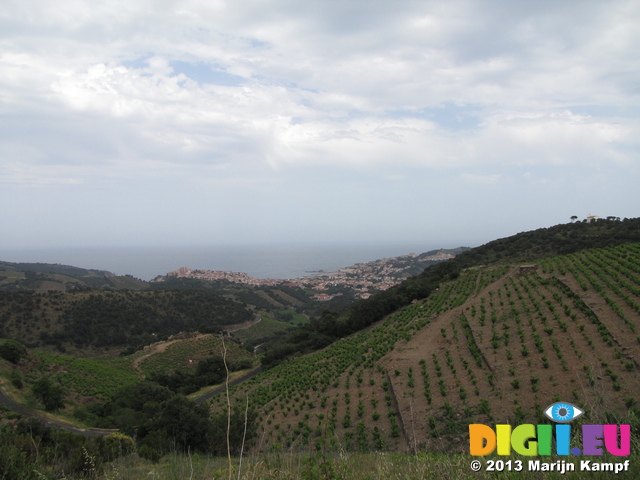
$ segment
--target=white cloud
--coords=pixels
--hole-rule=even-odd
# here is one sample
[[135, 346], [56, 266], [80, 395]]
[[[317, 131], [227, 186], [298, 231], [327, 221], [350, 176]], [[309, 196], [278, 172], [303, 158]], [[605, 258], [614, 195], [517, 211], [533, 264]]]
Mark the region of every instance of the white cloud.
[[469, 183], [473, 183], [487, 185], [494, 185], [504, 180], [502, 174], [478, 174], [468, 173], [464, 172], [461, 176], [464, 181]]
[[[417, 176], [451, 172], [452, 186], [492, 184], [511, 188], [507, 180], [541, 168], [611, 169], [627, 178], [637, 173], [639, 92], [637, 49], [640, 33], [636, 26], [640, 5], [632, 0], [605, 4], [601, 2], [405, 1], [341, 1], [249, 0], [245, 2], [180, 0], [92, 2], [77, 0], [55, 4], [44, 0], [7, 1], [0, 14], [0, 150], [3, 185], [94, 185], [122, 181], [140, 182], [142, 196], [175, 180], [222, 189], [224, 184], [241, 196], [255, 195], [255, 185], [281, 185], [283, 193], [298, 183], [309, 185], [314, 181], [300, 172], [321, 170], [326, 177], [368, 175], [380, 182], [377, 189], [392, 188]], [[348, 202], [347, 193], [339, 192], [335, 202]], [[189, 188], [180, 189], [187, 209]], [[298, 214], [311, 200], [298, 200]], [[283, 195], [274, 187], [263, 195]]]

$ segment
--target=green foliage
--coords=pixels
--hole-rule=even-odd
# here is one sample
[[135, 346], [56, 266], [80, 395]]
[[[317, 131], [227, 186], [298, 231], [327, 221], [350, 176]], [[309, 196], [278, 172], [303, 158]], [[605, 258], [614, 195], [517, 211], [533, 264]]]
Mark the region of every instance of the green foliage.
[[32, 393], [43, 403], [46, 410], [51, 412], [56, 411], [64, 407], [64, 395], [63, 388], [58, 384], [51, 381], [48, 376], [44, 376], [37, 380], [32, 387]]
[[229, 423], [229, 443], [232, 454], [236, 455], [240, 453], [242, 447], [247, 448], [257, 436], [257, 413], [254, 409], [247, 405], [243, 405], [239, 403], [232, 408], [230, 417], [227, 412], [222, 412], [212, 415], [211, 422], [212, 433], [210, 445], [211, 451], [214, 455], [227, 455], [226, 431]]
[[132, 437], [118, 432], [115, 432], [102, 438], [100, 444], [100, 451], [102, 458], [106, 461], [112, 461], [118, 458], [126, 456], [135, 452], [136, 448], [135, 442]]
[[[322, 318], [295, 332], [279, 347], [298, 357], [275, 366], [231, 390], [235, 398], [233, 427], [236, 449], [241, 442], [245, 421], [243, 397], [247, 394], [264, 421], [266, 449], [277, 444], [280, 449], [309, 448], [327, 449], [350, 448], [377, 448], [376, 432], [366, 426], [379, 427], [392, 449], [411, 426], [401, 415], [413, 400], [429, 404], [426, 417], [433, 419], [429, 433], [448, 441], [450, 436], [462, 436], [469, 423], [493, 414], [497, 421], [509, 421], [531, 410], [532, 393], [543, 392], [549, 396], [572, 391], [578, 403], [578, 382], [588, 391], [596, 384], [605, 393], [628, 397], [633, 395], [626, 378], [636, 371], [623, 337], [618, 336], [618, 348], [608, 344], [614, 337], [608, 332], [634, 331], [618, 311], [631, 321], [630, 311], [638, 302], [635, 290], [640, 282], [637, 261], [640, 252], [636, 244], [551, 258], [545, 261], [546, 271], [565, 271], [564, 277], [534, 273], [506, 278], [491, 287], [487, 296], [484, 287], [514, 270], [511, 265], [463, 267], [462, 263], [430, 268], [434, 287], [426, 300], [405, 305], [364, 330], [349, 335], [354, 312], [368, 312], [370, 322], [411, 290], [401, 289], [368, 307], [363, 306], [342, 314], [325, 312]], [[155, 385], [148, 396], [143, 389], [134, 396], [147, 399], [141, 405], [114, 400], [91, 411], [97, 425], [122, 426], [125, 433], [138, 432], [139, 455], [156, 460], [174, 446], [202, 449], [201, 434], [190, 438], [175, 425], [168, 429], [154, 422], [158, 419], [199, 417], [175, 393]], [[433, 352], [432, 361], [395, 364], [394, 350], [415, 346], [414, 334], [434, 322], [433, 329], [425, 332], [446, 347], [425, 351], [424, 357]], [[226, 454], [226, 399], [214, 399], [211, 427], [215, 433], [206, 435], [208, 449]], [[521, 400], [523, 408], [492, 410], [481, 400], [490, 388], [501, 400]], [[609, 378], [602, 379], [597, 370], [582, 369], [583, 361], [575, 362], [589, 344]], [[576, 367], [580, 370], [575, 386], [564, 385], [551, 374], [538, 375], [542, 368], [571, 371], [566, 377], [573, 380]], [[351, 390], [355, 407], [350, 413], [343, 408], [351, 399], [342, 389], [357, 384], [358, 396]], [[610, 292], [617, 274], [629, 299]], [[372, 400], [386, 398], [389, 414], [380, 416]], [[611, 310], [621, 321], [614, 329], [607, 316], [601, 315], [601, 307]], [[508, 370], [512, 377], [490, 373], [497, 364]], [[511, 341], [510, 351], [500, 347], [504, 332]], [[452, 329], [443, 340], [439, 327], [450, 324]], [[309, 355], [301, 355], [327, 342], [333, 344]], [[597, 291], [587, 275], [601, 287], [609, 302]], [[425, 398], [417, 394], [406, 386], [424, 389]], [[581, 298], [586, 284], [589, 304]], [[207, 373], [194, 366], [192, 375]], [[432, 396], [432, 388], [440, 388], [440, 395]], [[320, 415], [313, 405], [321, 405], [324, 411]], [[256, 424], [248, 420], [249, 434]]]
[[126, 288], [148, 288], [146, 283], [129, 276], [123, 277], [117, 277], [105, 271], [84, 269], [76, 267], [56, 264], [34, 263], [15, 263], [0, 261], [0, 273], [11, 280], [0, 284], [0, 290], [11, 291], [37, 290], [42, 288], [67, 289], [92, 288], [118, 288], [122, 285]]
[[[175, 393], [167, 388], [149, 381], [144, 381], [121, 389], [110, 401], [89, 407], [87, 417], [91, 416], [96, 426], [107, 428], [116, 428], [125, 434], [137, 437], [139, 454], [149, 459], [156, 460], [174, 449], [181, 451], [218, 452], [226, 452], [226, 415], [215, 415], [210, 418], [207, 405], [197, 405], [183, 396]], [[256, 413], [252, 410], [247, 411], [245, 424], [245, 411], [235, 408], [232, 417], [232, 445], [239, 446], [244, 435], [247, 443], [256, 435]], [[126, 439], [118, 437], [110, 441], [123, 449], [130, 449]], [[245, 436], [244, 429], [246, 423], [247, 428]]]
[[14, 426], [4, 425], [0, 426], [0, 479], [40, 480], [44, 478], [96, 478], [102, 474], [106, 463], [135, 452], [135, 445], [132, 438], [117, 432], [105, 437], [85, 437], [51, 428], [34, 419], [21, 419]]
[[195, 373], [182, 372], [176, 371], [169, 374], [163, 374], [157, 373], [150, 376], [149, 379], [154, 382], [166, 387], [177, 393], [187, 395], [196, 391], [208, 385], [214, 385], [224, 380], [226, 376], [226, 371], [223, 358], [217, 355], [198, 361]]
[[27, 349], [21, 343], [16, 340], [9, 339], [4, 341], [0, 345], [0, 357], [16, 365], [27, 353]]
[[160, 290], [140, 292], [83, 290], [64, 293], [56, 292], [37, 293], [31, 292], [9, 293], [0, 291], [0, 318], [4, 327], [11, 325], [12, 336], [34, 346], [52, 345], [64, 350], [70, 347], [87, 349], [104, 348], [136, 348], [184, 331], [195, 331], [202, 326], [205, 318], [204, 328], [217, 331], [226, 325], [245, 322], [253, 319], [253, 313], [243, 305], [210, 291], [164, 291]]
[[[553, 257], [545, 263], [554, 266], [562, 262], [566, 274], [562, 278], [530, 272], [518, 276], [513, 265], [465, 268], [454, 280], [444, 283], [424, 301], [412, 303], [392, 313], [377, 325], [341, 339], [322, 351], [296, 358], [265, 372], [258, 388], [240, 387], [241, 393], [255, 392], [258, 406], [282, 402], [303, 394], [321, 391], [340, 399], [354, 379], [365, 394], [385, 398], [390, 409], [409, 412], [412, 401], [423, 402], [421, 406], [434, 421], [428, 434], [439, 436], [445, 445], [448, 435], [462, 435], [471, 420], [484, 422], [489, 415], [496, 421], [510, 421], [536, 411], [531, 405], [534, 394], [579, 399], [577, 384], [588, 392], [595, 387], [614, 398], [633, 394], [630, 377], [637, 370], [630, 354], [629, 342], [635, 343], [637, 335], [617, 336], [618, 346], [610, 345], [611, 331], [630, 333], [634, 331], [607, 301], [590, 287], [588, 301], [580, 296], [584, 290], [572, 275], [580, 270], [571, 266], [580, 263], [597, 278], [609, 298], [618, 302], [628, 320], [632, 318], [628, 313], [638, 302], [637, 286], [640, 282], [640, 244], [580, 252], [573, 256]], [[357, 422], [365, 420], [385, 431], [393, 445], [393, 433], [403, 436], [400, 418], [380, 416], [374, 409], [351, 411], [352, 417], [342, 426], [344, 410], [327, 423], [326, 434], [341, 439], [350, 431], [350, 448], [358, 448]], [[582, 370], [584, 348], [592, 348], [606, 366], [610, 381], [597, 380], [597, 370]], [[414, 365], [402, 352], [421, 348], [413, 336], [417, 332], [432, 343], [423, 351], [434, 360], [416, 359]], [[515, 410], [502, 408], [492, 412], [488, 403], [474, 403], [488, 394], [495, 395], [505, 402], [514, 401]], [[630, 296], [621, 303], [622, 295], [611, 295], [608, 285], [616, 276], [625, 283]], [[327, 315], [327, 326], [340, 327], [341, 315]], [[368, 377], [377, 379], [369, 388], [357, 379]], [[501, 349], [503, 333], [510, 339], [511, 346]], [[443, 325], [452, 325], [444, 339], [440, 330]], [[424, 395], [415, 395], [410, 386], [424, 389]], [[449, 402], [443, 415], [433, 414]], [[374, 446], [370, 429], [367, 438], [369, 447]], [[485, 291], [484, 287], [501, 278], [505, 278]], [[482, 315], [491, 320], [479, 326]], [[482, 305], [473, 316], [472, 305]], [[440, 395], [432, 395], [432, 389], [440, 389]], [[557, 376], [561, 369], [571, 374]], [[267, 407], [263, 411], [269, 415], [274, 411]], [[269, 438], [270, 430], [267, 426], [265, 439]], [[292, 447], [289, 438], [283, 444]], [[422, 375], [416, 376], [418, 365]]]
[[[144, 355], [144, 351], [139, 353], [145, 358], [139, 365], [141, 372], [148, 377], [158, 374], [163, 374], [173, 371], [181, 373], [195, 373], [199, 361], [214, 355], [222, 355], [224, 349], [220, 335], [206, 334], [192, 337], [188, 335], [174, 342], [159, 346], [158, 350], [151, 356]], [[226, 357], [229, 367], [232, 371], [249, 368], [253, 365], [253, 355], [240, 345], [234, 337], [226, 337], [225, 344], [227, 350]]]
[[[431, 266], [421, 273], [388, 290], [379, 293], [368, 299], [355, 303], [342, 315], [329, 311], [303, 328], [286, 337], [266, 354], [263, 361], [263, 366], [271, 366], [296, 353], [306, 353], [326, 346], [337, 339], [342, 338], [366, 327], [415, 300], [425, 298], [445, 282], [456, 279], [464, 269], [476, 266], [505, 262], [529, 261], [556, 254], [566, 254], [590, 248], [640, 241], [640, 219], [625, 219], [625, 221], [606, 221], [602, 222], [565, 224], [518, 234], [504, 239], [500, 239], [466, 251], [447, 261]], [[482, 362], [481, 358], [474, 353], [475, 362]]]
[[15, 369], [11, 371], [10, 376], [10, 380], [13, 386], [20, 390], [24, 387], [23, 377], [20, 371], [16, 369]]

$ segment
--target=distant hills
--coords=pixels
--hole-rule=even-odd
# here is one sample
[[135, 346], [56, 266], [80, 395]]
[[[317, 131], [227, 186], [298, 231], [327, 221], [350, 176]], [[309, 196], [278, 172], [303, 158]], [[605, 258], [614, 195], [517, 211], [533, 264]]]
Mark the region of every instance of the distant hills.
[[[165, 287], [156, 284], [172, 279], [186, 279], [210, 281], [216, 282], [220, 280], [248, 285], [273, 285], [287, 283], [298, 283], [303, 286], [313, 288], [316, 281], [331, 275], [334, 284], [345, 285], [360, 278], [384, 275], [397, 281], [422, 272], [428, 266], [450, 258], [469, 248], [467, 246], [451, 249], [441, 249], [418, 254], [410, 254], [374, 260], [344, 267], [336, 272], [309, 272], [309, 275], [299, 279], [258, 279], [241, 272], [200, 270], [183, 267], [163, 275], [158, 276], [150, 282], [144, 281], [129, 275], [116, 275], [106, 270], [88, 269], [68, 265], [39, 263], [16, 263], [0, 261], [0, 291], [70, 291], [79, 289], [142, 290]], [[176, 282], [169, 282], [173, 288]]]
[[16, 263], [0, 261], [0, 291], [66, 291], [76, 289], [124, 289], [139, 290], [148, 288], [147, 282], [135, 278], [129, 275], [117, 276], [110, 272], [102, 270], [88, 269], [65, 265], [41, 263]]
[[[148, 283], [128, 275], [117, 276], [107, 271], [54, 264], [0, 262], [0, 336], [17, 339], [29, 347], [54, 348], [59, 351], [86, 355], [92, 352], [102, 354], [133, 350], [184, 331], [216, 332], [258, 317], [264, 320], [252, 333], [239, 332], [247, 346], [260, 345], [264, 348], [275, 338], [316, 316], [324, 309], [343, 309], [355, 300], [358, 291], [374, 292], [388, 283], [370, 281], [375, 273], [384, 271], [384, 282], [397, 282], [428, 265], [434, 264], [465, 249], [454, 249], [378, 260], [352, 267], [350, 273], [332, 277], [330, 291], [341, 295], [320, 305], [312, 298], [325, 277], [317, 275], [299, 284], [282, 280], [263, 281], [230, 272], [213, 272], [215, 276], [207, 276], [207, 271], [197, 271], [199, 276], [169, 275]], [[395, 280], [389, 280], [391, 273], [396, 275]]]
[[72, 266], [56, 264], [36, 263], [15, 263], [0, 261], [0, 267], [5, 271], [44, 273], [62, 275], [74, 277], [110, 277], [115, 276], [111, 273], [103, 270], [87, 269]]

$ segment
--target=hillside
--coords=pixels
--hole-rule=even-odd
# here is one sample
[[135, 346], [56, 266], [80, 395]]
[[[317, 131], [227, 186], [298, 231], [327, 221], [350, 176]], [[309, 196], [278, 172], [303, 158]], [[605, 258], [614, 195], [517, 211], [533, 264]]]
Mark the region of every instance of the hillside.
[[[467, 251], [340, 313], [327, 311], [305, 324], [293, 308], [299, 295], [280, 286], [246, 290], [227, 284], [222, 296], [216, 285], [182, 279], [174, 284], [179, 289], [142, 291], [0, 292], [0, 313], [5, 337], [25, 338], [31, 351], [4, 341], [19, 357], [0, 361], [3, 391], [23, 406], [62, 412], [96, 428], [115, 428], [135, 438], [139, 454], [154, 461], [176, 448], [223, 456], [227, 450], [223, 434], [231, 412], [231, 451], [238, 453], [246, 422], [253, 452], [320, 451], [465, 452], [469, 423], [546, 423], [541, 410], [557, 400], [570, 401], [587, 412], [577, 423], [631, 423], [637, 431], [640, 339], [640, 226], [638, 219], [558, 226], [519, 234]], [[273, 334], [277, 317], [260, 317], [266, 311], [304, 324], [283, 340], [292, 350], [277, 363], [262, 362], [266, 370], [254, 369], [257, 358], [231, 338], [223, 344], [220, 335], [195, 333], [171, 338], [169, 332], [235, 330], [238, 337], [254, 328]], [[83, 352], [112, 354], [132, 344], [150, 344], [145, 350], [108, 360], [79, 358]], [[231, 389], [232, 405], [211, 386], [222, 383], [229, 368], [233, 379], [249, 378]], [[34, 349], [31, 343], [71, 351], [75, 356]], [[239, 301], [243, 294], [262, 306], [249, 309]], [[275, 358], [273, 347], [262, 359]]]
[[92, 288], [97, 289], [119, 289], [140, 290], [149, 289], [148, 283], [128, 275], [119, 276], [107, 271], [81, 268], [67, 265], [39, 263], [16, 263], [0, 261], [0, 291], [59, 291], [63, 292], [72, 290]]
[[79, 356], [114, 353], [124, 350], [132, 350], [180, 332], [198, 330], [217, 331], [227, 326], [250, 321], [255, 315], [246, 306], [212, 292], [202, 291], [113, 291], [79, 290], [65, 293], [52, 291], [42, 293], [32, 292], [0, 292], [0, 337], [17, 339], [29, 347], [54, 347], [61, 352], [77, 352]]
[[[267, 345], [328, 309], [343, 310], [355, 301], [360, 292], [349, 287], [350, 283], [359, 284], [378, 276], [388, 282], [392, 271], [397, 277], [396, 282], [413, 272], [465, 249], [454, 249], [373, 261], [346, 268], [351, 272], [331, 279], [331, 290], [318, 290], [305, 283], [298, 285], [285, 280], [270, 280], [266, 284], [234, 282], [225, 277], [219, 279], [162, 277], [162, 281], [146, 282], [130, 276], [115, 276], [109, 272], [56, 264], [0, 262], [0, 337], [17, 339], [29, 347], [55, 348], [59, 351], [92, 356], [127, 352], [183, 331], [217, 331], [260, 318], [260, 323], [253, 328], [239, 331], [238, 335], [248, 348]], [[334, 293], [330, 301], [318, 302], [313, 296], [320, 291]], [[213, 272], [224, 274], [241, 275], [244, 280], [250, 276], [229, 272]]]
[[[589, 226], [572, 225], [508, 239], [457, 256], [457, 277], [446, 281], [424, 299], [409, 303], [384, 319], [317, 352], [282, 363], [236, 388], [234, 395], [241, 403], [247, 396], [258, 413], [260, 438], [254, 449], [264, 451], [297, 448], [368, 450], [466, 450], [464, 440], [469, 423], [536, 423], [543, 420], [543, 407], [560, 400], [572, 402], [587, 411], [580, 421], [596, 423], [632, 421], [637, 412], [636, 394], [639, 388], [638, 361], [640, 354], [640, 243], [625, 243], [637, 237], [637, 229], [624, 238], [612, 239]], [[537, 258], [536, 269], [521, 271], [519, 262], [504, 262], [504, 257], [519, 256], [528, 263]], [[583, 250], [572, 245], [618, 242], [622, 245]], [[483, 260], [493, 256], [503, 261], [491, 264], [467, 266], [475, 256]], [[557, 252], [565, 247], [575, 253], [540, 258], [531, 252]], [[224, 398], [213, 403], [214, 413], [224, 408]], [[536, 235], [548, 240], [544, 245], [536, 244]], [[532, 248], [519, 248], [529, 240]]]
[[420, 274], [410, 278], [394, 287], [379, 293], [365, 301], [358, 302], [344, 312], [339, 313], [327, 311], [318, 320], [286, 337], [268, 351], [263, 362], [267, 366], [275, 364], [292, 355], [312, 351], [325, 346], [338, 339], [359, 331], [412, 302], [426, 298], [435, 291], [442, 283], [456, 278], [467, 268], [532, 261], [547, 256], [573, 253], [586, 248], [594, 248], [636, 242], [640, 242], [640, 218], [625, 220], [600, 220], [590, 223], [582, 222], [558, 225], [520, 233], [506, 238], [495, 240], [486, 244], [463, 252], [452, 259], [427, 268]]

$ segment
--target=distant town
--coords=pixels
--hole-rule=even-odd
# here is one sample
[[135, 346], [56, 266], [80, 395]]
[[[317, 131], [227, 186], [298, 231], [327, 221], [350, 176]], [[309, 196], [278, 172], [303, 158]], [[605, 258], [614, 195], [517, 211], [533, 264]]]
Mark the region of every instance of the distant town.
[[224, 281], [246, 285], [261, 286], [279, 286], [298, 287], [316, 292], [313, 298], [319, 301], [327, 301], [338, 295], [348, 292], [362, 298], [367, 298], [377, 292], [385, 290], [398, 284], [408, 277], [420, 273], [429, 265], [453, 258], [457, 254], [467, 249], [464, 247], [453, 249], [442, 249], [420, 254], [413, 253], [397, 257], [386, 258], [364, 263], [360, 263], [331, 272], [317, 271], [301, 278], [283, 279], [263, 279], [255, 278], [245, 273], [238, 272], [192, 269], [186, 266], [170, 272], [165, 276], [156, 277], [152, 282], [160, 282], [165, 281], [167, 277], [196, 279], [206, 281]]

